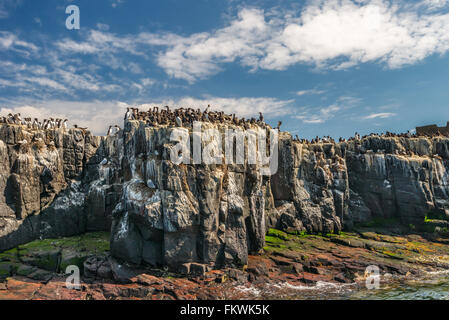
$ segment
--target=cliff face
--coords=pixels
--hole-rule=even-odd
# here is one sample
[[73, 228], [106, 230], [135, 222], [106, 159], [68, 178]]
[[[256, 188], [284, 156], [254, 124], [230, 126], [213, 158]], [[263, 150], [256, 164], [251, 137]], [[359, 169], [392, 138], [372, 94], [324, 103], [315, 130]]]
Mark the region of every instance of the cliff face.
[[[349, 174], [349, 183], [351, 190], [360, 195], [373, 217], [398, 218], [404, 223], [421, 224], [426, 215], [432, 214], [444, 217], [449, 217], [449, 138], [443, 138], [385, 138], [371, 137], [360, 141], [354, 141], [340, 147], [346, 150], [347, 169]], [[351, 214], [363, 218], [364, 214], [356, 211]], [[358, 220], [351, 215], [352, 220]]]
[[[187, 164], [175, 165], [170, 160], [170, 151], [177, 142], [170, 142], [170, 136], [173, 129], [165, 127], [157, 128], [147, 127], [143, 122], [128, 121], [124, 131], [124, 146], [123, 171], [124, 179], [122, 199], [115, 211], [112, 229], [111, 252], [117, 257], [136, 263], [144, 262], [153, 265], [165, 264], [173, 268], [185, 263], [193, 262], [218, 266], [234, 263], [243, 264], [247, 262], [249, 252], [256, 252], [263, 248], [264, 242], [266, 212], [274, 207], [270, 187], [270, 178], [261, 176], [259, 169], [256, 165], [194, 165]], [[224, 127], [211, 126], [223, 132]]]
[[[150, 127], [139, 121], [126, 121], [124, 131], [113, 137], [95, 137], [81, 129], [37, 131], [29, 131], [20, 126], [2, 125], [0, 131], [0, 251], [39, 238], [73, 235], [90, 230], [111, 230], [111, 255], [136, 264], [163, 265], [188, 272], [190, 267], [203, 268], [246, 263], [249, 255], [263, 249], [266, 230], [271, 226], [285, 230], [330, 233], [376, 218], [396, 218], [407, 224], [421, 224], [425, 216], [431, 213], [441, 216], [449, 216], [449, 138], [422, 138], [374, 137], [333, 144], [307, 144], [294, 141], [288, 133], [279, 134], [279, 168], [274, 176], [262, 176], [258, 165], [211, 165], [175, 164], [170, 161], [170, 153], [176, 143], [169, 140], [173, 128], [164, 126]], [[206, 124], [222, 132], [226, 127], [221, 124]]]
[[102, 137], [96, 137], [80, 129], [62, 130], [28, 130], [24, 127], [13, 125], [1, 125], [0, 133], [0, 251], [39, 238], [74, 235], [90, 230], [108, 230], [110, 226], [110, 214], [121, 192], [121, 185], [109, 185], [109, 179], [102, 174], [106, 171], [100, 168], [100, 162], [112, 154], [116, 155], [116, 141]]
[[345, 214], [348, 210], [349, 189], [348, 182], [348, 175], [344, 159], [334, 151], [336, 146], [332, 144], [318, 145], [302, 144], [293, 140], [289, 134], [281, 134], [279, 148], [279, 169], [272, 179], [271, 187], [277, 209], [271, 214], [270, 225], [283, 229], [293, 229], [298, 231], [319, 232], [328, 233], [340, 231]]

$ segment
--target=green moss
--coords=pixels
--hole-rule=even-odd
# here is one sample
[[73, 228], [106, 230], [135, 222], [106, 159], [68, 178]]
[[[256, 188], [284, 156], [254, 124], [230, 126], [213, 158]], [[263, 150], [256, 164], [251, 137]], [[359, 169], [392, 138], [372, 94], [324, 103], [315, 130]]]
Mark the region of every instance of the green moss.
[[7, 261], [18, 261], [18, 252], [17, 248], [16, 248], [0, 253], [0, 262]]
[[82, 252], [86, 251], [91, 252], [94, 254], [103, 253], [110, 250], [110, 246], [109, 241], [111, 236], [106, 232], [92, 232], [94, 233], [89, 233], [79, 236], [54, 239], [37, 240], [20, 246], [18, 247], [20, 255], [25, 255], [40, 252], [52, 250], [56, 248], [63, 249], [75, 249]]
[[282, 240], [287, 241], [289, 240], [289, 236], [285, 232], [275, 229], [269, 229], [267, 236], [272, 237], [276, 237]]
[[22, 254], [27, 252], [44, 251], [51, 250], [58, 246], [55, 240], [49, 239], [45, 239], [47, 240], [37, 240], [26, 244], [20, 245], [19, 245], [18, 249], [21, 255]]
[[32, 265], [47, 270], [55, 272], [64, 271], [68, 265], [77, 265], [82, 270], [84, 262], [88, 256], [97, 255], [105, 255], [110, 249], [110, 235], [106, 232], [93, 232], [78, 236], [53, 239], [38, 240], [22, 245], [15, 249], [5, 252], [0, 255], [0, 261], [20, 261], [25, 264]]
[[383, 254], [391, 258], [398, 259], [398, 260], [402, 260], [405, 258], [402, 255], [397, 253], [385, 250], [381, 252], [383, 253], [381, 254]]

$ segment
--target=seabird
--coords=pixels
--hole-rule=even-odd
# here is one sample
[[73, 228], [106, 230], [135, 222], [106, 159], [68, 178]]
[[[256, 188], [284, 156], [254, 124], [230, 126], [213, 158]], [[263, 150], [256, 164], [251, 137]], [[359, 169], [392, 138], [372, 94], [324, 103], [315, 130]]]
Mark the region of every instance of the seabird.
[[127, 112], [126, 112], [124, 120], [130, 119], [131, 115], [131, 112], [129, 106], [127, 109]]
[[182, 121], [180, 117], [178, 116], [175, 118], [176, 124], [178, 127], [182, 127]]
[[278, 125], [276, 129], [280, 130], [281, 124], [282, 126], [282, 121], [278, 121]]

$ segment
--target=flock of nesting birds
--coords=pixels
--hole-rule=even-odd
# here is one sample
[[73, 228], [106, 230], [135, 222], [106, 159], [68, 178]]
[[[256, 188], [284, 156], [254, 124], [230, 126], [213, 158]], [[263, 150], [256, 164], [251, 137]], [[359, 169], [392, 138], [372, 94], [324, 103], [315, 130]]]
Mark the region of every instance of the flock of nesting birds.
[[[68, 119], [53, 118], [45, 119], [42, 122], [37, 118], [32, 119], [31, 117], [22, 118], [20, 113], [13, 114], [9, 113], [8, 116], [0, 117], [0, 124], [9, 124], [25, 126], [27, 129], [40, 130], [49, 130], [64, 129], [68, 129]], [[108, 131], [108, 135], [112, 135], [116, 133], [121, 130], [119, 126], [115, 125], [116, 126], [110, 126]], [[78, 127], [75, 123], [74, 128], [83, 130], [84, 131], [89, 128]]]
[[[55, 118], [45, 119], [41, 122], [36, 118], [32, 119], [32, 117], [22, 118], [20, 113], [14, 114], [9, 113], [8, 116], [0, 118], [0, 123], [9, 124], [13, 124], [25, 126], [29, 129], [40, 130], [57, 129], [61, 128], [66, 129], [68, 128], [68, 119], [63, 119]], [[83, 128], [86, 129], [88, 128]]]
[[[413, 134], [409, 131], [406, 133], [400, 133], [398, 134], [387, 131], [384, 133], [379, 134], [377, 133], [372, 133], [365, 135], [361, 136], [357, 131], [354, 136], [348, 139], [340, 137], [338, 140], [339, 143], [343, 142], [363, 140], [363, 139], [371, 137], [377, 137], [384, 138], [388, 137], [411, 138], [416, 138], [420, 136], [415, 133]], [[337, 143], [332, 137], [328, 136], [321, 138], [317, 136], [313, 140], [303, 139], [299, 139], [297, 135], [294, 140], [301, 142], [305, 144], [328, 143]], [[444, 134], [435, 134], [428, 137], [434, 137], [441, 136]]]
[[[247, 119], [238, 117], [234, 114], [226, 114], [221, 111], [210, 111], [210, 105], [209, 105], [203, 112], [199, 109], [185, 108], [180, 108], [172, 110], [167, 105], [163, 108], [155, 107], [151, 108], [147, 111], [141, 111], [137, 108], [127, 108], [125, 116], [125, 120], [135, 120], [144, 121], [148, 126], [167, 125], [175, 125], [179, 127], [192, 125], [196, 121], [227, 124], [232, 124], [249, 129], [253, 125], [257, 125], [263, 128], [272, 128], [265, 123], [263, 114], [259, 111], [259, 117]], [[22, 118], [20, 113], [14, 114], [9, 113], [6, 117], [0, 117], [0, 124], [12, 124], [25, 126], [29, 129], [40, 130], [63, 129], [68, 129], [68, 119], [55, 118], [45, 119], [41, 122], [36, 118]], [[380, 134], [374, 133], [362, 136], [356, 132], [354, 136], [348, 139], [343, 138], [339, 138], [338, 142], [344, 142], [364, 139], [370, 137], [394, 137], [415, 138], [419, 136], [410, 132], [398, 134], [386, 131], [388, 132]], [[328, 143], [337, 143], [332, 137], [326, 136], [321, 138], [317, 136], [313, 139], [300, 139], [297, 134], [293, 140], [305, 144]], [[109, 126], [107, 135], [110, 136], [116, 135], [121, 129], [118, 125]], [[432, 138], [437, 136], [448, 135], [438, 132], [427, 136]], [[276, 129], [280, 130], [283, 121], [279, 121]], [[74, 124], [74, 128], [86, 130], [88, 128], [81, 128]]]
[[[149, 126], [164, 125], [175, 125], [179, 127], [192, 125], [191, 124], [196, 121], [227, 124], [233, 124], [238, 126], [242, 126], [246, 129], [249, 129], [253, 125], [257, 125], [264, 128], [269, 127], [264, 121], [264, 115], [259, 111], [259, 117], [250, 119], [240, 118], [233, 114], [226, 114], [223, 112], [210, 111], [210, 105], [209, 105], [203, 112], [199, 109], [185, 108], [180, 108], [173, 110], [166, 106], [160, 110], [159, 107], [155, 107], [151, 108], [147, 111], [141, 111], [137, 108], [128, 108], [125, 116], [125, 120], [134, 120], [145, 121]], [[277, 129], [280, 129], [282, 122], [279, 120]]]

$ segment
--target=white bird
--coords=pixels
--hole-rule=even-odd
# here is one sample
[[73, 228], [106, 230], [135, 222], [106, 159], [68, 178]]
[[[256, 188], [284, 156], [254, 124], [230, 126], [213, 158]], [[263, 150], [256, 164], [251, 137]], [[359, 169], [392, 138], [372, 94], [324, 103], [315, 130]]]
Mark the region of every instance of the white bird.
[[175, 119], [176, 123], [178, 127], [182, 127], [182, 122], [181, 118], [177, 116]]

